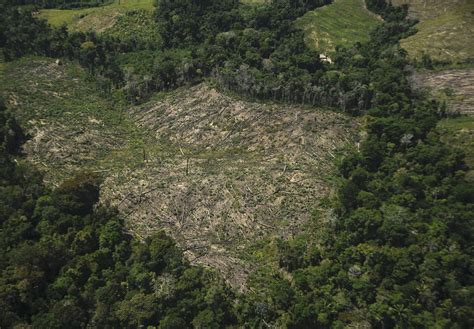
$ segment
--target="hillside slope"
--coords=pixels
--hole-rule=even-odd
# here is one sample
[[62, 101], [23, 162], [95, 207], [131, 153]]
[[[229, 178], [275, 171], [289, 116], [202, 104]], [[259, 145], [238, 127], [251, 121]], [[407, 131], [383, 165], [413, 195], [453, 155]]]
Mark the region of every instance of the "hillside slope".
[[417, 73], [414, 77], [415, 84], [427, 88], [436, 97], [441, 100], [446, 102], [449, 109], [452, 112], [469, 115], [474, 115], [474, 68], [468, 68], [464, 69], [451, 69], [439, 71], [428, 71]]
[[[138, 10], [151, 15], [153, 8], [153, 1], [149, 0], [117, 0], [106, 6], [81, 9], [45, 9], [40, 11], [38, 16], [46, 20], [53, 26], [58, 27], [62, 25], [66, 25], [70, 31], [88, 31], [103, 32], [111, 28], [124, 16], [129, 12]], [[142, 28], [148, 29], [149, 27], [142, 25]]]
[[53, 59], [27, 57], [22, 59], [4, 64], [4, 70], [0, 78], [0, 89], [4, 97], [27, 132], [31, 137], [24, 147], [31, 161], [37, 165], [46, 175], [46, 180], [56, 186], [63, 180], [71, 177], [79, 170], [103, 170], [106, 162], [113, 166], [117, 160], [108, 161], [115, 150], [124, 149], [133, 142], [133, 129], [125, 119], [120, 108], [115, 106], [111, 100], [104, 97], [87, 78], [86, 72], [76, 64], [66, 62], [58, 66]]
[[140, 128], [156, 137], [157, 143], [144, 150], [145, 164], [135, 170], [125, 169], [108, 178], [102, 191], [104, 200], [109, 201], [127, 215], [131, 231], [142, 237], [163, 228], [186, 250], [189, 258], [199, 263], [220, 269], [234, 286], [241, 287], [244, 283], [248, 266], [241, 258], [243, 251], [254, 242], [270, 236], [289, 237], [304, 230], [321, 200], [330, 194], [334, 157], [352, 139], [356, 126], [348, 116], [327, 111], [288, 106], [254, 103], [233, 99], [204, 84], [185, 90], [181, 90], [132, 110], [132, 116]]
[[[125, 218], [131, 234], [143, 238], [163, 228], [174, 237], [191, 261], [219, 269], [235, 287], [242, 287], [251, 268], [245, 257], [247, 249], [260, 240], [291, 236], [303, 232], [309, 223], [319, 226], [328, 215], [321, 205], [333, 189], [334, 159], [345, 146], [352, 144], [358, 125], [348, 116], [330, 111], [295, 106], [257, 103], [240, 100], [221, 94], [206, 84], [159, 95], [147, 104], [126, 110], [118, 103], [93, 90], [93, 85], [76, 64], [66, 63], [58, 67], [52, 59], [27, 58], [6, 64], [5, 77], [0, 83], [5, 96], [31, 136], [25, 147], [29, 160], [44, 170], [48, 181], [56, 184], [82, 170], [95, 171], [103, 175], [102, 201], [117, 206]], [[8, 83], [15, 76], [15, 84]]]
[[[433, 59], [443, 61], [462, 62], [474, 59], [474, 44], [471, 39], [474, 34], [474, 2], [466, 0], [395, 0], [394, 4], [409, 4], [409, 16], [421, 20], [417, 27], [418, 33], [401, 41], [401, 45], [408, 51], [410, 57], [420, 60], [423, 54], [427, 54]], [[449, 118], [442, 120], [439, 124], [439, 130], [445, 142], [464, 151], [466, 155], [466, 161], [470, 167], [474, 169], [474, 69], [467, 64], [467, 67], [454, 69], [450, 68], [439, 70], [424, 70], [415, 74], [413, 78], [414, 86], [424, 88], [435, 98], [446, 103], [449, 112], [462, 114], [463, 116], [456, 118]], [[469, 174], [470, 180], [474, 179], [474, 171], [471, 170]]]
[[334, 51], [337, 46], [350, 46], [357, 42], [361, 42], [368, 41], [370, 31], [379, 24], [381, 19], [367, 9], [363, 0], [336, 0], [332, 4], [324, 6], [308, 13], [299, 19], [296, 24], [305, 31], [306, 42], [309, 47], [326, 54]]
[[408, 4], [411, 17], [419, 19], [420, 23], [417, 25], [418, 33], [402, 41], [401, 44], [408, 52], [411, 57], [420, 60], [423, 54], [427, 54], [432, 58], [438, 60], [461, 61], [465, 61], [469, 59], [474, 59], [474, 45], [472, 41], [472, 35], [474, 35], [474, 2], [467, 0], [395, 0], [393, 4]]

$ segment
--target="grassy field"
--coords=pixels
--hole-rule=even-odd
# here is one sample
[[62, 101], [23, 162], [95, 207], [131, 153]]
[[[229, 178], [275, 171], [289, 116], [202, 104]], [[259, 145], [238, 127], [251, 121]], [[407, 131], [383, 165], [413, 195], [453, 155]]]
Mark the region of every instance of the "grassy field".
[[438, 60], [447, 60], [455, 62], [462, 62], [470, 59], [474, 59], [474, 43], [472, 37], [474, 34], [474, 2], [469, 0], [462, 0], [458, 1], [450, 0], [440, 0], [436, 1], [424, 0], [395, 0], [394, 4], [402, 4], [406, 3], [410, 5], [410, 16], [420, 19], [420, 23], [417, 25], [418, 33], [406, 39], [401, 41], [402, 46], [407, 50], [411, 58], [420, 59], [424, 53], [428, 54], [431, 58]]
[[150, 12], [154, 9], [153, 0], [117, 0], [111, 4], [101, 7], [69, 10], [51, 9], [40, 10], [39, 17], [45, 19], [53, 26], [60, 26], [65, 24], [71, 31], [85, 31], [92, 30], [98, 32], [102, 32], [113, 26], [119, 17], [128, 11], [140, 9]]
[[465, 159], [467, 164], [471, 169], [468, 173], [467, 179], [474, 183], [474, 117], [470, 116], [461, 116], [456, 118], [451, 118], [443, 120], [438, 124], [438, 129], [442, 136], [443, 141], [452, 146], [460, 149], [464, 152], [466, 157]]
[[134, 40], [148, 43], [155, 46], [161, 44], [161, 39], [158, 27], [153, 17], [153, 13], [151, 11], [140, 9], [127, 11], [116, 18], [113, 26], [105, 30], [104, 34], [116, 37], [126, 42]]
[[323, 53], [330, 53], [335, 50], [335, 46], [349, 46], [357, 42], [368, 41], [370, 31], [377, 26], [380, 21], [378, 17], [367, 10], [363, 0], [336, 0], [333, 4], [322, 7], [308, 13], [297, 21], [297, 25], [305, 31], [308, 46]]
[[473, 1], [470, 0], [392, 0], [393, 5], [400, 5], [405, 4], [409, 5], [409, 16], [412, 18], [416, 18], [421, 20], [425, 20], [437, 17], [441, 14], [449, 11], [457, 7], [466, 5]]
[[78, 64], [66, 62], [63, 66], [55, 64], [54, 59], [26, 57], [15, 61], [2, 64], [3, 72], [0, 76], [0, 92], [30, 137], [25, 146], [29, 159], [45, 172], [47, 181], [56, 184], [82, 170], [112, 171], [125, 165], [133, 167], [142, 160], [142, 146], [145, 142], [143, 136], [126, 115], [126, 105], [122, 102], [120, 97], [106, 96], [96, 90], [95, 83], [88, 78], [86, 73]]

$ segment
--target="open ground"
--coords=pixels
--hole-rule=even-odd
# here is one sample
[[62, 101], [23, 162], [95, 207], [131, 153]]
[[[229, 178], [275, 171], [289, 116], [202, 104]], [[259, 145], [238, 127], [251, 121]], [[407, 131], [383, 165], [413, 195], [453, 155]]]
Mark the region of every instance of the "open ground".
[[[321, 225], [331, 216], [324, 204], [334, 189], [334, 160], [347, 147], [353, 146], [358, 123], [346, 115], [329, 110], [240, 100], [220, 93], [207, 83], [158, 95], [148, 103], [130, 108], [95, 91], [84, 71], [75, 64], [69, 63], [59, 66], [49, 59], [28, 58], [4, 65], [4, 78], [0, 82], [10, 105], [27, 128], [31, 138], [24, 147], [29, 160], [45, 171], [47, 181], [54, 185], [84, 169], [99, 172], [103, 175], [102, 202], [117, 206], [125, 218], [130, 233], [142, 238], [161, 228], [174, 237], [191, 261], [219, 269], [233, 286], [242, 288], [251, 269], [245, 259], [251, 247], [261, 239], [286, 238], [304, 231], [310, 225]], [[16, 80], [14, 84], [8, 82], [14, 75]]]

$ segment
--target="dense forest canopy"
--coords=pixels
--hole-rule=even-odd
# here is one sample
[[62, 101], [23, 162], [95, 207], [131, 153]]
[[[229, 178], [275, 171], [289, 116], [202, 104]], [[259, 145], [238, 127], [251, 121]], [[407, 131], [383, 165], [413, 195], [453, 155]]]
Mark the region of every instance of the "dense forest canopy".
[[[394, 7], [383, 0], [367, 0], [367, 7], [385, 20], [372, 34], [369, 42], [348, 48], [338, 48], [331, 64], [321, 61], [318, 53], [307, 48], [301, 31], [294, 27], [294, 19], [330, 1], [276, 0], [263, 6], [247, 7], [234, 0], [218, 1], [158, 0], [155, 16], [160, 25], [162, 44], [132, 43], [91, 33], [69, 33], [66, 28], [55, 29], [33, 16], [32, 9], [12, 0], [0, 6], [0, 46], [7, 61], [28, 54], [66, 58], [80, 62], [104, 91], [120, 90], [131, 104], [142, 102], [156, 92], [209, 80], [219, 88], [248, 98], [340, 108], [351, 115], [365, 115], [367, 137], [361, 141], [361, 147], [338, 161], [341, 182], [335, 202], [336, 220], [317, 234], [317, 241], [306, 235], [277, 243], [280, 270], [262, 288], [266, 296], [250, 293], [238, 294], [225, 285], [214, 272], [189, 265], [172, 239], [160, 232], [143, 241], [137, 241], [128, 235], [120, 215], [113, 209], [97, 206], [100, 178], [90, 173], [84, 173], [52, 190], [44, 186], [40, 175], [30, 165], [18, 164], [25, 135], [6, 105], [0, 103], [0, 327], [29, 326], [41, 328], [127, 327], [152, 326], [163, 328], [221, 328], [227, 326], [254, 327], [321, 328], [355, 326], [382, 328], [429, 327], [472, 328], [474, 324], [473, 243], [474, 187], [465, 180], [467, 168], [462, 152], [445, 145], [436, 130], [436, 124], [446, 113], [444, 106], [413, 90], [409, 82], [409, 61], [398, 41], [414, 32], [414, 21], [407, 19], [407, 7]], [[152, 63], [143, 62], [148, 76], [127, 74], [117, 63], [117, 55], [138, 50], [153, 51]], [[43, 6], [60, 6], [53, 2]]]
[[110, 1], [104, 0], [79, 0], [81, 1], [73, 0], [8, 0], [7, 4], [11, 6], [31, 6], [35, 8], [57, 8], [61, 9], [82, 8], [95, 7], [103, 5], [110, 3]]

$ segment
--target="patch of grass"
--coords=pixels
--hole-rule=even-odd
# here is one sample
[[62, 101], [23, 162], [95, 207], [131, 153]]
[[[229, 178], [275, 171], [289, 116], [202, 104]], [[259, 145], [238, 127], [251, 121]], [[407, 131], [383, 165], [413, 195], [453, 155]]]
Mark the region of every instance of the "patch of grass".
[[41, 10], [37, 17], [48, 20], [48, 23], [55, 27], [58, 27], [62, 25], [67, 25], [69, 28], [73, 23], [73, 22], [87, 15], [92, 12], [97, 11], [103, 8], [86, 8], [84, 9], [73, 9], [69, 10], [55, 9], [49, 9]]
[[[462, 116], [455, 118], [451, 118], [443, 120], [439, 123], [439, 127], [444, 129], [453, 130], [453, 129], [460, 130], [474, 130], [474, 118], [470, 116]], [[470, 150], [474, 153], [474, 149]]]
[[140, 9], [151, 12], [154, 8], [153, 4], [153, 0], [117, 0], [109, 5], [92, 8], [66, 10], [54, 9], [49, 9], [41, 10], [38, 16], [45, 19], [53, 26], [58, 27], [65, 24], [71, 31], [86, 31], [90, 30], [98, 32], [102, 32], [113, 26], [117, 17], [128, 11]]
[[465, 159], [466, 163], [471, 169], [468, 175], [468, 179], [474, 182], [474, 117], [470, 116], [461, 116], [456, 118], [449, 118], [441, 121], [438, 125], [438, 129], [442, 135], [443, 141], [450, 145], [451, 145], [464, 151], [466, 157]]
[[363, 42], [368, 40], [370, 31], [376, 27], [380, 22], [380, 18], [368, 11], [363, 0], [336, 0], [333, 4], [325, 6], [309, 12], [297, 21], [297, 26], [305, 31], [305, 38], [308, 46], [311, 48], [326, 54], [333, 52], [337, 46], [350, 46], [357, 42]]
[[132, 40], [136, 40], [142, 42], [147, 42], [153, 44], [160, 44], [160, 35], [158, 27], [153, 17], [153, 13], [150, 11], [142, 9], [131, 10], [117, 17], [115, 24], [104, 32], [107, 35], [113, 36], [125, 41]]
[[24, 145], [29, 159], [45, 172], [47, 181], [56, 184], [69, 177], [79, 170], [96, 170], [100, 172], [110, 171], [127, 166], [132, 167], [143, 162], [143, 145], [147, 143], [146, 136], [133, 125], [126, 112], [127, 106], [119, 96], [106, 95], [98, 91], [94, 82], [78, 64], [67, 62], [60, 66], [56, 65], [53, 59], [34, 57], [26, 57], [15, 61], [2, 64], [4, 73], [0, 76], [0, 95], [4, 97], [9, 107], [14, 111], [22, 126], [32, 138]]
[[471, 41], [474, 34], [474, 2], [470, 1], [463, 2], [448, 0], [435, 2], [424, 0], [396, 0], [396, 4], [408, 3], [410, 7], [410, 16], [420, 19], [420, 23], [417, 25], [418, 33], [406, 39], [401, 41], [401, 46], [407, 50], [411, 58], [420, 60], [423, 54], [427, 54], [433, 59], [442, 61], [447, 60], [455, 62], [462, 62], [470, 59], [474, 59], [474, 42]]

